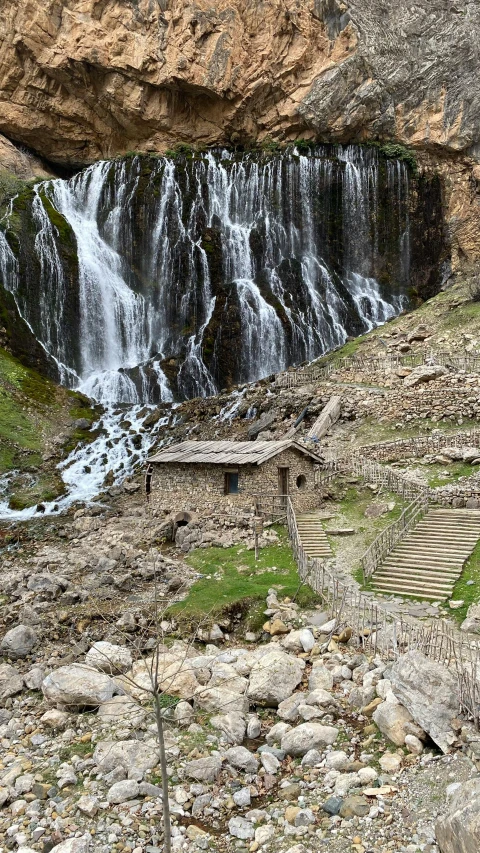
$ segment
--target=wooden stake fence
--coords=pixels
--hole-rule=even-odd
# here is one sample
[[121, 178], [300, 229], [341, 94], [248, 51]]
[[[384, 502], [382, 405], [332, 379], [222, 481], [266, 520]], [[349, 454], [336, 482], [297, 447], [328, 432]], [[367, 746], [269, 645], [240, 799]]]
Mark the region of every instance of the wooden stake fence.
[[321, 598], [331, 615], [337, 622], [337, 631], [347, 625], [352, 628], [354, 638], [363, 648], [392, 661], [410, 650], [417, 649], [430, 659], [439, 662], [454, 671], [458, 681], [461, 710], [480, 729], [480, 646], [478, 641], [470, 635], [461, 636], [446, 620], [438, 620], [432, 625], [424, 625], [414, 619], [394, 615], [356, 588], [336, 577], [325, 561], [307, 557], [300, 540], [295, 513], [290, 499], [287, 495], [286, 508], [287, 523], [294, 557], [297, 563], [301, 580], [308, 584]]

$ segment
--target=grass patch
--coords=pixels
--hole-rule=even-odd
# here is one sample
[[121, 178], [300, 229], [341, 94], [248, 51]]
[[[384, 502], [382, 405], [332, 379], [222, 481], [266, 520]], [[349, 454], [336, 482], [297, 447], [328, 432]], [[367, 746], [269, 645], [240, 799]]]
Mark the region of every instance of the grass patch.
[[263, 613], [268, 590], [274, 586], [282, 597], [293, 597], [303, 607], [318, 601], [318, 597], [308, 587], [302, 586], [299, 591], [299, 578], [285, 528], [278, 526], [274, 527], [280, 538], [279, 543], [270, 545], [260, 550], [259, 560], [255, 561], [254, 551], [248, 551], [244, 545], [224, 549], [216, 547], [196, 550], [188, 556], [187, 562], [204, 576], [192, 586], [186, 599], [170, 607], [169, 614], [189, 620], [200, 620], [207, 616], [214, 618], [236, 605], [243, 609], [249, 625], [253, 629], [259, 627], [265, 620]]
[[[480, 600], [480, 540], [476, 546], [466, 564], [459, 579], [455, 585], [451, 598], [451, 600], [464, 600], [464, 605], [455, 611], [448, 608], [448, 614], [460, 623], [466, 618], [467, 611], [470, 605], [476, 603]], [[467, 585], [467, 581], [473, 581], [473, 584]]]
[[[97, 433], [84, 430], [72, 432], [71, 423], [74, 419], [85, 418], [90, 423], [98, 418], [98, 413], [84, 396], [62, 388], [32, 369], [25, 366], [8, 352], [0, 347], [0, 475], [13, 471], [17, 472], [9, 485], [9, 502], [12, 509], [19, 510], [46, 501], [54, 500], [64, 492], [64, 485], [55, 465], [80, 441], [92, 441]], [[61, 430], [65, 430], [66, 439], [62, 446], [55, 440]], [[51, 454], [55, 446], [55, 455]]]
[[448, 473], [446, 464], [436, 463], [428, 464], [426, 473], [428, 485], [433, 488], [439, 487], [456, 481], [463, 477], [469, 477], [477, 471], [470, 464], [458, 461], [448, 464]]

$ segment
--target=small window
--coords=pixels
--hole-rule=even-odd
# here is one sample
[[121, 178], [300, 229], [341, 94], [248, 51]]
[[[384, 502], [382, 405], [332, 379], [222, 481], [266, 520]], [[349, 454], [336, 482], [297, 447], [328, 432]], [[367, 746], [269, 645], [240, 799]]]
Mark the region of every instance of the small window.
[[302, 475], [297, 476], [296, 480], [296, 484], [298, 489], [301, 490], [305, 489], [307, 484], [306, 476], [302, 474]]
[[238, 494], [238, 472], [225, 472], [225, 494]]

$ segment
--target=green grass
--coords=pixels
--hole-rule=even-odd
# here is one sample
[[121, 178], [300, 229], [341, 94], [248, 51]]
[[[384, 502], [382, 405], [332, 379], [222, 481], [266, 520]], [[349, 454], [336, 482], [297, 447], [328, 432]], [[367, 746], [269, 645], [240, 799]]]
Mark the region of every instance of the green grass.
[[[436, 463], [425, 466], [425, 472], [429, 486], [434, 488], [449, 484], [456, 481], [462, 477], [468, 477], [475, 473], [477, 469], [469, 464], [462, 462], [454, 462], [446, 464]], [[442, 473], [448, 470], [448, 474]]]
[[[93, 440], [95, 433], [83, 430], [69, 431], [69, 426], [74, 419], [86, 418], [90, 423], [99, 416], [85, 397], [61, 388], [32, 369], [27, 367], [5, 350], [0, 348], [0, 475], [14, 470], [20, 473], [10, 484], [9, 495], [11, 508], [20, 510], [44, 501], [52, 501], [64, 492], [63, 482], [55, 466], [80, 440], [87, 441]], [[52, 453], [51, 442], [64, 429], [67, 437], [62, 447], [57, 446], [56, 456], [45, 464], [42, 459]]]
[[251, 629], [259, 628], [266, 618], [262, 612], [265, 608], [265, 599], [270, 588], [275, 587], [281, 597], [295, 597], [300, 605], [305, 606], [318, 600], [315, 594], [307, 587], [302, 587], [299, 592], [299, 577], [285, 529], [276, 527], [280, 542], [260, 550], [257, 563], [253, 551], [248, 551], [244, 545], [227, 548], [198, 549], [188, 556], [187, 561], [192, 567], [205, 576], [192, 586], [185, 600], [171, 607], [170, 613], [183, 619], [194, 620], [207, 616], [214, 618], [237, 605], [244, 611]]
[[[480, 601], [480, 540], [473, 551], [464, 568], [461, 576], [455, 585], [451, 598], [456, 601], [463, 600], [465, 605], [455, 611], [448, 608], [448, 614], [460, 623], [466, 618], [467, 611], [470, 605]], [[466, 585], [469, 580], [474, 580], [474, 585]]]

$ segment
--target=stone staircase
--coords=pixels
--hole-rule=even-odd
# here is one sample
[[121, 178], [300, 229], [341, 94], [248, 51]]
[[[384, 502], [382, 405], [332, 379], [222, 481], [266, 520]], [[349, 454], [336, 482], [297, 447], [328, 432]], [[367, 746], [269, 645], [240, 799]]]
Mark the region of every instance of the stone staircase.
[[464, 509], [439, 509], [431, 509], [425, 516], [388, 555], [372, 577], [372, 585], [375, 590], [384, 594], [393, 594], [401, 596], [409, 596], [440, 601], [451, 597], [455, 583], [461, 575], [464, 564], [474, 549], [480, 537], [480, 511]]
[[296, 515], [297, 526], [300, 540], [303, 547], [308, 557], [327, 558], [333, 556], [331, 548], [322, 525], [321, 517], [317, 509]]

